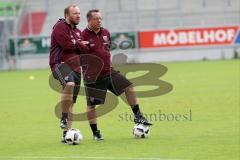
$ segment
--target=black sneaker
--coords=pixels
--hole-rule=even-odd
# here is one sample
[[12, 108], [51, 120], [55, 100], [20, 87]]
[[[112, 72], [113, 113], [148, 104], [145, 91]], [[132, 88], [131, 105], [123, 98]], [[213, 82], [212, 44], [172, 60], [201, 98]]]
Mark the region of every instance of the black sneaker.
[[63, 137], [61, 141], [61, 143], [67, 143], [64, 137]]
[[100, 130], [98, 130], [94, 133], [93, 138], [93, 139], [97, 141], [104, 140], [104, 139], [100, 133]]
[[67, 143], [65, 139], [65, 138], [67, 131], [63, 131], [63, 135], [62, 138], [61, 143]]
[[68, 127], [67, 120], [65, 117], [64, 119], [62, 118], [60, 122], [60, 128], [65, 129]]
[[143, 117], [142, 113], [138, 113], [140, 114], [135, 115], [134, 120], [135, 124], [142, 124], [147, 126], [151, 126], [152, 124], [153, 123], [149, 123], [147, 119], [144, 117]]

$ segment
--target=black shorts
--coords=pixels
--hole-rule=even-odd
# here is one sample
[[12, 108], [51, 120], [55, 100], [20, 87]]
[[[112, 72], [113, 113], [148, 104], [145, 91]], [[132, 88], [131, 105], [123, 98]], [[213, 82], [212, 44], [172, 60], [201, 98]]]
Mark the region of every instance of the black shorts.
[[63, 87], [63, 88], [67, 85], [65, 84], [69, 82], [73, 82], [75, 83], [73, 97], [73, 103], [76, 103], [77, 98], [79, 93], [81, 81], [81, 77], [80, 73], [74, 71], [66, 65], [62, 64], [58, 65], [57, 64], [53, 73], [53, 77], [59, 81]]
[[109, 90], [114, 94], [117, 96], [121, 95], [124, 91], [124, 89], [125, 89], [131, 85], [133, 84], [127, 79], [127, 78], [120, 74], [121, 73], [117, 71], [113, 71], [112, 74], [105, 77], [96, 81], [97, 82], [91, 83], [89, 84], [85, 82], [85, 89], [87, 101], [88, 106], [89, 105], [95, 105], [104, 104], [107, 90]]

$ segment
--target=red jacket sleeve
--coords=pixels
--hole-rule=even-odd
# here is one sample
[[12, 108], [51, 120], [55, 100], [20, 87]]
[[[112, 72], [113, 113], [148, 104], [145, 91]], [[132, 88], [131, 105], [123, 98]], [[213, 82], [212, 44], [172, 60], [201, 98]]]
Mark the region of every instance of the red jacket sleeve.
[[76, 47], [69, 34], [68, 31], [69, 30], [68, 27], [63, 24], [59, 23], [61, 24], [59, 24], [54, 27], [53, 36], [62, 49], [69, 52], [70, 53], [74, 52], [76, 51]]
[[89, 51], [89, 47], [81, 42], [79, 39], [76, 43], [76, 47], [77, 47], [81, 55], [82, 54], [87, 54]]

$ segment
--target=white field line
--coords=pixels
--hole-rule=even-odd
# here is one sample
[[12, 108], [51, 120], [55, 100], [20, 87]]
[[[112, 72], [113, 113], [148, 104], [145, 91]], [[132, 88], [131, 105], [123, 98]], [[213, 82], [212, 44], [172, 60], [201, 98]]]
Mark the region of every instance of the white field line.
[[160, 158], [154, 157], [144, 158], [138, 157], [140, 158], [123, 157], [92, 157], [76, 156], [62, 156], [64, 157], [58, 156], [14, 156], [10, 157], [6, 156], [7, 157], [3, 156], [0, 156], [0, 159], [8, 160], [9, 159], [39, 159], [43, 160], [46, 159], [84, 159], [101, 160], [179, 160], [181, 159], [169, 158]]

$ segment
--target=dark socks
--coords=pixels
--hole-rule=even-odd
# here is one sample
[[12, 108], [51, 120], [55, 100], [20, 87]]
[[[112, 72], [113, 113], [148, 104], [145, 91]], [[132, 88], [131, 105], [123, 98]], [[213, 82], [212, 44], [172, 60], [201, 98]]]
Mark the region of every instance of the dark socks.
[[93, 133], [94, 134], [98, 129], [97, 128], [97, 124], [90, 124], [91, 129]]
[[140, 114], [140, 112], [139, 105], [137, 104], [134, 106], [132, 106], [132, 110], [135, 116], [136, 115]]
[[68, 117], [68, 113], [62, 113], [62, 119], [67, 119]]

